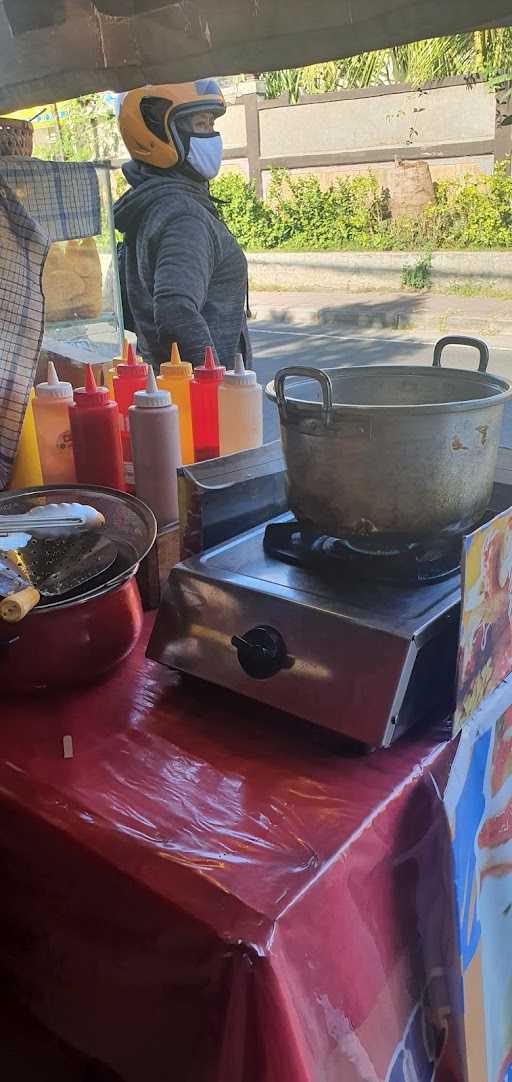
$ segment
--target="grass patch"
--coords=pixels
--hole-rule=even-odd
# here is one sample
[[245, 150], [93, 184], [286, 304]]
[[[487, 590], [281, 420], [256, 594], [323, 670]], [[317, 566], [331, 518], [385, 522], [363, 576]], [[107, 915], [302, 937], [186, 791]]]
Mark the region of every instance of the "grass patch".
[[428, 254], [419, 259], [414, 265], [404, 265], [401, 274], [401, 285], [403, 289], [422, 290], [426, 290], [431, 288], [432, 280], [432, 263], [431, 256]]
[[435, 290], [438, 292], [447, 295], [467, 297], [477, 297], [502, 300], [512, 300], [512, 282], [510, 288], [506, 288], [494, 286], [479, 285], [475, 284], [470, 281], [464, 281]]

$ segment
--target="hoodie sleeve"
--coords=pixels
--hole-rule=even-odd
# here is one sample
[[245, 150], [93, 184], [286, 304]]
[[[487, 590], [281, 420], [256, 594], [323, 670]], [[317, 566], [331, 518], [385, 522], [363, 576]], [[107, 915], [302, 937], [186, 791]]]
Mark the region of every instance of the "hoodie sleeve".
[[214, 346], [208, 326], [201, 313], [206, 300], [215, 261], [215, 240], [206, 223], [196, 215], [183, 215], [171, 219], [159, 240], [155, 263], [153, 297], [154, 319], [159, 341], [166, 353], [174, 340], [178, 343], [181, 355], [193, 364], [202, 363], [206, 346]]

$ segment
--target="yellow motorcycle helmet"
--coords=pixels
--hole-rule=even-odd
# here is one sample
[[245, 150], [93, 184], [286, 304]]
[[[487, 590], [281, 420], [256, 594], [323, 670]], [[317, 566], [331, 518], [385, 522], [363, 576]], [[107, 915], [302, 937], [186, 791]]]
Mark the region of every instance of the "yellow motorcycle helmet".
[[118, 122], [121, 134], [131, 158], [166, 170], [185, 160], [186, 148], [178, 127], [180, 118], [196, 112], [211, 112], [217, 117], [226, 113], [226, 103], [218, 83], [212, 79], [202, 79], [191, 83], [149, 85], [129, 91], [119, 98]]

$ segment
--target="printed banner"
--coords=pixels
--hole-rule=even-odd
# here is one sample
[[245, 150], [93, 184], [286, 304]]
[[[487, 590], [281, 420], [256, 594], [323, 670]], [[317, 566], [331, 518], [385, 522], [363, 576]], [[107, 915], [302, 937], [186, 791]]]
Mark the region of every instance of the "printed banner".
[[454, 736], [483, 701], [512, 670], [512, 616], [511, 593], [512, 557], [512, 509], [508, 509], [465, 538], [463, 547], [461, 620], [458, 661], [456, 706], [453, 731]]
[[451, 773], [445, 800], [452, 830], [457, 914], [459, 924], [461, 963], [463, 978], [465, 1034], [469, 1082], [512, 1082], [512, 705], [493, 723], [489, 722], [487, 727], [469, 725], [463, 733]]

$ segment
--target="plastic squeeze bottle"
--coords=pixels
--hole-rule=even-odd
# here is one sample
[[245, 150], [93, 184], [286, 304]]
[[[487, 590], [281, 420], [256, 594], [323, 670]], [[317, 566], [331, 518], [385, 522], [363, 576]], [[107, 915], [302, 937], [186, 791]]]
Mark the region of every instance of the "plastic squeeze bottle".
[[235, 453], [244, 450], [261, 446], [263, 441], [263, 402], [262, 387], [257, 382], [256, 373], [245, 369], [242, 354], [236, 354], [234, 370], [226, 371], [223, 383], [219, 386], [219, 447], [221, 456]]
[[76, 478], [71, 439], [68, 407], [73, 401], [73, 389], [69, 382], [59, 380], [53, 363], [49, 361], [47, 381], [36, 385], [33, 403], [33, 411], [43, 482], [47, 484], [62, 484], [75, 482]]
[[133, 405], [129, 408], [129, 422], [133, 452], [136, 493], [153, 511], [160, 527], [177, 521], [179, 516], [178, 507], [177, 469], [181, 464], [179, 413], [177, 406], [172, 404], [171, 395], [167, 390], [158, 389], [153, 370], [150, 366], [147, 377], [146, 390], [135, 392]]
[[29, 398], [22, 426], [15, 460], [8, 488], [12, 490], [28, 487], [39, 486], [43, 484], [33, 412], [33, 401], [35, 393], [32, 388]]
[[160, 373], [156, 380], [159, 388], [170, 392], [173, 404], [177, 406], [179, 415], [182, 462], [187, 465], [194, 462], [194, 450], [190, 396], [190, 385], [193, 375], [192, 365], [187, 362], [182, 362], [177, 344], [173, 343], [169, 362], [161, 363], [160, 368]]
[[125, 480], [128, 488], [133, 490], [134, 480], [133, 461], [128, 418], [128, 411], [133, 402], [133, 397], [136, 391], [145, 389], [149, 365], [137, 359], [133, 345], [129, 343], [126, 362], [118, 363], [116, 375], [113, 379], [114, 394], [119, 410], [123, 456], [125, 467]]
[[216, 364], [212, 348], [208, 346], [205, 350], [204, 364], [194, 368], [194, 377], [190, 384], [190, 390], [195, 458], [196, 462], [218, 457], [219, 453], [218, 394], [219, 387], [224, 377], [225, 367]]
[[125, 490], [124, 470], [118, 405], [109, 399], [107, 387], [97, 387], [94, 377], [92, 366], [87, 366], [85, 387], [76, 389], [74, 393], [74, 403], [69, 409], [77, 481], [83, 484], [97, 484], [120, 490]]

